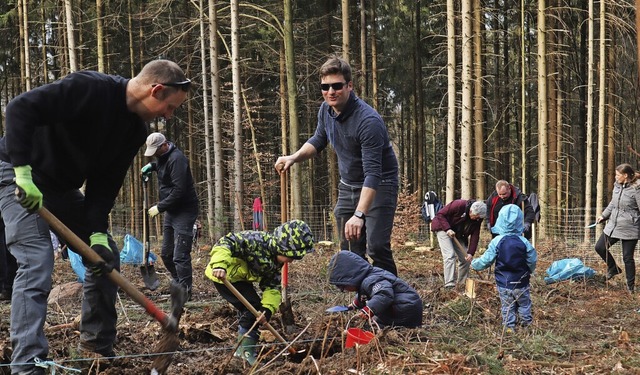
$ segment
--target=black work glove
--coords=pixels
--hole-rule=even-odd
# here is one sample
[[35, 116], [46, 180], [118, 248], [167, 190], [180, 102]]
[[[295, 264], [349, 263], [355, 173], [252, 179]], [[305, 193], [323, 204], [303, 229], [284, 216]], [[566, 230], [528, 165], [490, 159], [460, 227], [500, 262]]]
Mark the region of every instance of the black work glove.
[[262, 307], [259, 312], [263, 313], [265, 318], [266, 322], [269, 322], [272, 315], [272, 313], [270, 309], [263, 307]]
[[91, 264], [90, 267], [92, 274], [98, 277], [102, 275], [110, 272], [113, 270], [115, 263], [115, 258], [112, 250], [109, 245], [107, 233], [95, 233], [90, 236], [90, 242], [91, 248], [104, 260], [95, 264]]

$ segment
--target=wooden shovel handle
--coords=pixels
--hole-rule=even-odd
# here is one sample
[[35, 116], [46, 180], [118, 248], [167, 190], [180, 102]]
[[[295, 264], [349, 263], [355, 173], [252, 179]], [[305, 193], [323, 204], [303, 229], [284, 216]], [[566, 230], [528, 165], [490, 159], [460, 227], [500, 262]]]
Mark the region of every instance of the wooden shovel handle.
[[[453, 241], [460, 250], [464, 252], [466, 250], [455, 236], [452, 238]], [[481, 275], [479, 271], [474, 270], [478, 275], [480, 278], [480, 279], [484, 280], [483, 276]]]
[[[105, 274], [112, 282], [123, 290], [136, 302], [145, 309], [147, 313], [157, 320], [165, 329], [174, 330], [177, 322], [161, 310], [150, 300], [116, 270], [112, 270]], [[49, 211], [49, 210], [42, 206], [37, 212], [50, 226], [56, 233], [62, 237], [69, 246], [90, 264], [96, 264], [104, 261], [98, 254]]]
[[[253, 307], [249, 302], [226, 278], [222, 279], [225, 286], [242, 302], [245, 307], [251, 311], [258, 319], [262, 314]], [[275, 329], [269, 322], [263, 323], [271, 333], [281, 342], [288, 345], [289, 344]], [[298, 352], [293, 346], [289, 346], [288, 351], [292, 354], [297, 354]]]
[[464, 252], [466, 251], [464, 247], [462, 245], [457, 238], [458, 237], [454, 237], [456, 236], [452, 237], [453, 242], [454, 242], [459, 249], [460, 250]]

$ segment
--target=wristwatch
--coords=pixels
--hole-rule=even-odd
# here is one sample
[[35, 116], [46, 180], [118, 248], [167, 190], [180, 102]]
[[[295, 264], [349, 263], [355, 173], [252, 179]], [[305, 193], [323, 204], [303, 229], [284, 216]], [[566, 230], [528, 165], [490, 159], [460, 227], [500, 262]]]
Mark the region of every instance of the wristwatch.
[[356, 210], [353, 215], [354, 216], [360, 219], [365, 220], [365, 216], [364, 212], [357, 210]]

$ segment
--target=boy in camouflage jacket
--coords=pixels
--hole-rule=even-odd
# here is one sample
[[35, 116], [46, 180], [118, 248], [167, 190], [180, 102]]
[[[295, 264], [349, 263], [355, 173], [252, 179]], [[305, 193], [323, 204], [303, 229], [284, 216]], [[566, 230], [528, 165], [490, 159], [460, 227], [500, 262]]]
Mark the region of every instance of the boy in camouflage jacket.
[[[306, 254], [313, 251], [314, 242], [312, 234], [307, 224], [300, 220], [292, 220], [277, 227], [273, 233], [258, 231], [242, 231], [225, 235], [212, 248], [210, 261], [205, 271], [205, 275], [212, 280], [219, 293], [238, 310], [239, 318], [238, 339], [241, 343], [234, 355], [242, 358], [252, 365], [256, 362], [256, 344], [259, 338], [259, 331], [252, 329], [257, 319], [246, 306], [224, 285], [223, 280], [227, 279], [247, 300], [254, 308], [264, 314], [264, 321], [268, 321], [273, 313], [279, 308], [281, 301], [281, 271], [283, 264], [300, 259]], [[253, 285], [257, 281], [263, 294], [260, 298]]]

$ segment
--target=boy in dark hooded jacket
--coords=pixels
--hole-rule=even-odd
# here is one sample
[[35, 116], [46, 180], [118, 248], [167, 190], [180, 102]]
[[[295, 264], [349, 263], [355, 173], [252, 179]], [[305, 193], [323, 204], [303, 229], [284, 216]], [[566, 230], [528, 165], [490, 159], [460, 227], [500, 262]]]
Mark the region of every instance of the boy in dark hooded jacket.
[[350, 309], [360, 309], [364, 318], [373, 319], [379, 326], [394, 326], [419, 327], [422, 323], [423, 303], [418, 293], [403, 280], [388, 271], [373, 266], [361, 257], [352, 252], [343, 250], [334, 255], [329, 262], [329, 282], [342, 290], [357, 292], [354, 302], [350, 305]]
[[[242, 358], [252, 365], [256, 362], [256, 344], [259, 338], [259, 331], [253, 327], [257, 319], [245, 305], [225, 285], [223, 280], [227, 279], [245, 298], [256, 310], [263, 313], [265, 322], [269, 320], [271, 316], [281, 304], [281, 271], [283, 264], [300, 259], [306, 254], [313, 251], [314, 241], [309, 225], [300, 220], [293, 220], [276, 227], [273, 233], [249, 230], [225, 235], [214, 245], [210, 253], [211, 258], [204, 274], [214, 282], [216, 288], [223, 298], [233, 305], [238, 311], [239, 318], [238, 337], [240, 344], [234, 355]], [[263, 292], [261, 297], [257, 294], [252, 282], [258, 282]]]
[[473, 260], [470, 266], [475, 270], [482, 270], [488, 268], [495, 260], [495, 278], [501, 302], [501, 309], [503, 324], [509, 332], [514, 330], [518, 319], [521, 326], [529, 326], [532, 321], [530, 291], [530, 275], [536, 270], [537, 254], [535, 249], [523, 235], [524, 229], [523, 212], [519, 207], [513, 204], [508, 204], [500, 210], [496, 223], [492, 230], [499, 235], [489, 243], [487, 250], [481, 257]]

